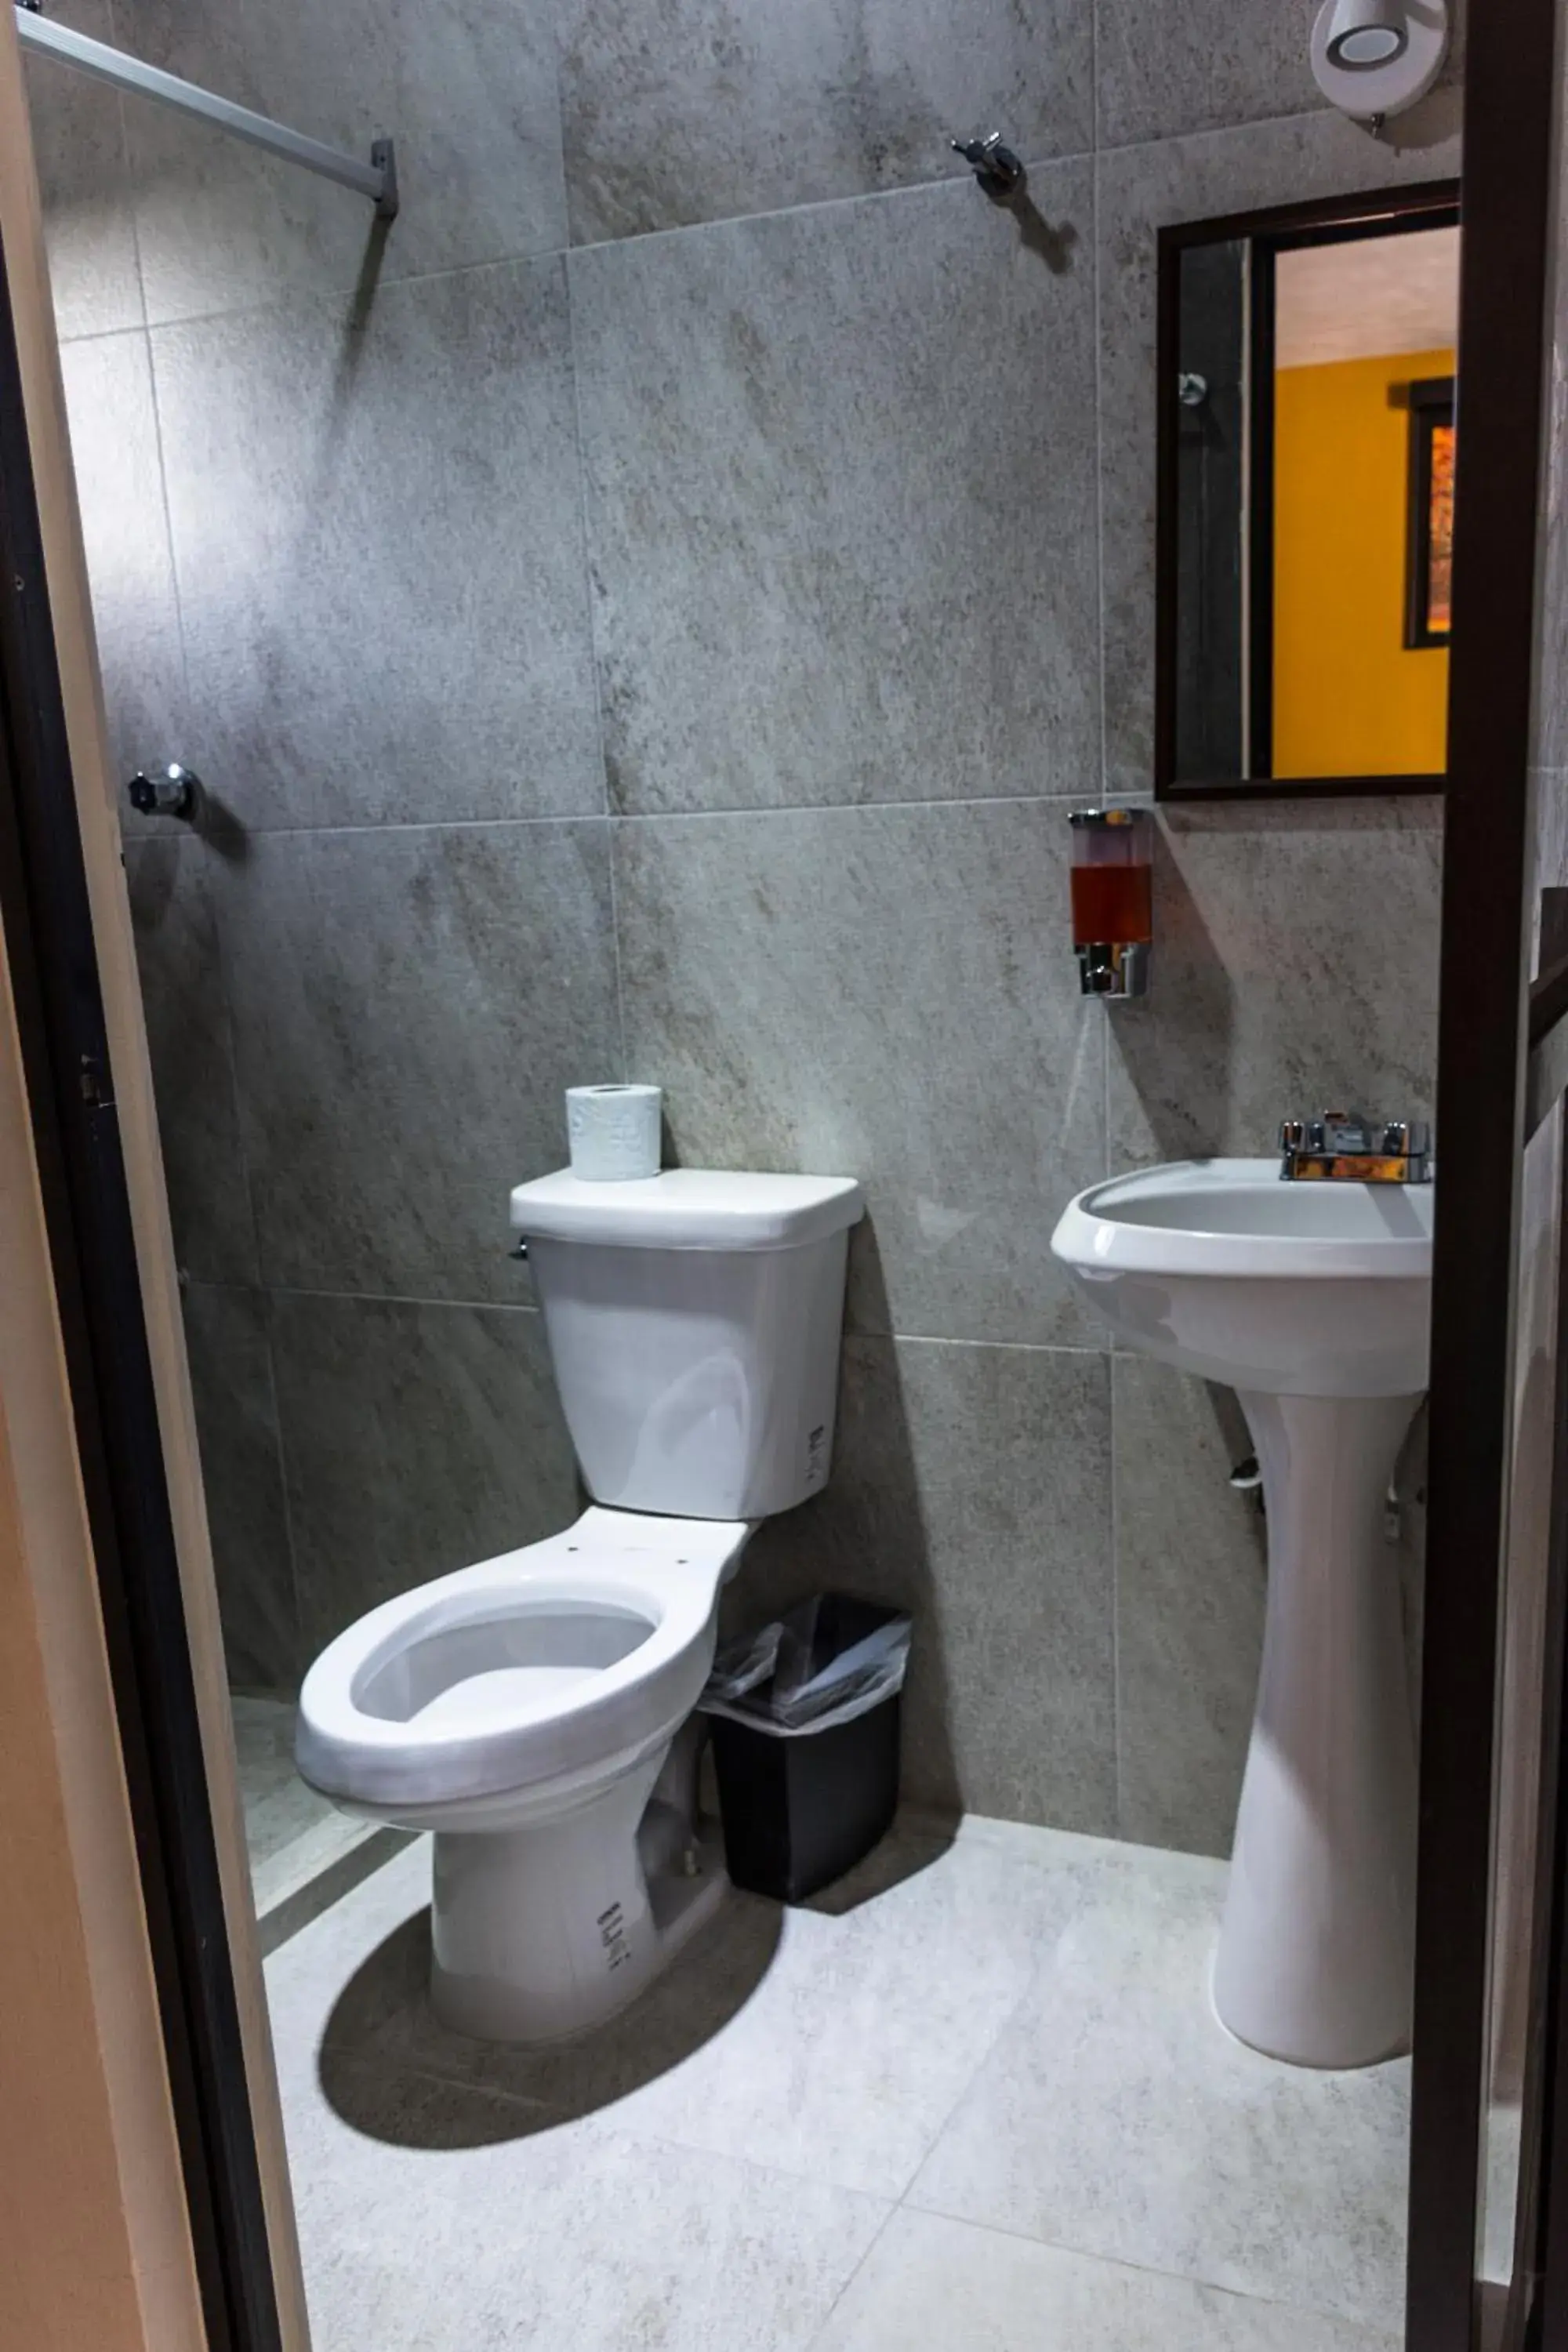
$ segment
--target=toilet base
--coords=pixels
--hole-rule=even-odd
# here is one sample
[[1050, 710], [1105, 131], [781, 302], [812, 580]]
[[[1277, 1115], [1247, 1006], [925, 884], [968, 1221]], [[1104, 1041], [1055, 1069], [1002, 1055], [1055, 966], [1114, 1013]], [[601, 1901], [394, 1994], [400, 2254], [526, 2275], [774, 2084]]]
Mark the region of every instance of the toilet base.
[[434, 1839], [431, 2003], [445, 2026], [474, 2038], [530, 2045], [557, 2042], [604, 2024], [636, 1999], [717, 1909], [728, 1886], [720, 1838], [690, 1832], [675, 1808], [651, 1798], [664, 1758], [657, 1755], [591, 1799], [552, 1819], [495, 1832], [437, 1832]]

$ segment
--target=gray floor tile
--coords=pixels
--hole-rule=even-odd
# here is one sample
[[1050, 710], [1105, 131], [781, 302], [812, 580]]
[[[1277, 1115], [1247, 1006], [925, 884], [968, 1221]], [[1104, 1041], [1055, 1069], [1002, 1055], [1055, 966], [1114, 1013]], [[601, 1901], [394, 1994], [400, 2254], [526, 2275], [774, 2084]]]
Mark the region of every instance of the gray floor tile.
[[1037, 228], [978, 198], [973, 181], [574, 252], [570, 264], [607, 761], [615, 803], [625, 813], [1082, 792], [1098, 762], [1092, 191], [1087, 163], [1046, 166], [1031, 181]]
[[1207, 1983], [1224, 1885], [1223, 1866], [1186, 1857], [1151, 1858], [1129, 1848], [1123, 1874], [1080, 1910], [1056, 1946], [909, 2194], [912, 2206], [1395, 2334], [1403, 2315], [1408, 2066], [1402, 2063], [1346, 2075], [1280, 2066], [1233, 2041], [1212, 2016]]
[[[425, 2004], [429, 1846], [420, 1840], [274, 1953], [266, 1971], [314, 2312], [335, 2352], [450, 2352], [573, 2342], [875, 2352], [1394, 2352], [1400, 2322], [1406, 2070], [1318, 2076], [1258, 2058], [1225, 2037], [1206, 2008], [1206, 1970], [1225, 1871], [1202, 1859], [971, 1818], [949, 1832], [902, 1826], [851, 1880], [794, 1913], [738, 1897], [639, 2005], [589, 2042], [532, 2056], [444, 2034]], [[934, 2131], [937, 2142], [898, 2216], [874, 2245], [896, 2174]]]
[[571, 0], [562, 14], [562, 89], [573, 236], [578, 243], [755, 213], [942, 177], [957, 169], [948, 140], [1001, 125], [1016, 151], [1036, 162], [1091, 146], [1092, 0], [1042, 0], [1027, 8], [985, 0], [963, 11], [910, 9], [895, 0], [800, 0], [787, 10], [723, 0], [679, 0], [662, 10], [654, 39], [645, 13], [626, 0]]
[[1050, 1229], [1069, 1195], [1104, 1172], [1102, 1008], [1077, 995], [1065, 940], [1069, 827], [1059, 804], [990, 803], [983, 806], [807, 811], [632, 823], [616, 827], [615, 856], [630, 1076], [663, 1084], [673, 1144], [684, 1163], [856, 1174], [866, 1185], [870, 1221], [853, 1242], [848, 1316], [856, 1328], [949, 1338], [1099, 1346], [1103, 1334], [1071, 1296], [1049, 1252]]
[[899, 1832], [855, 1874], [812, 1906], [789, 1910], [734, 1893], [719, 1920], [637, 2008], [586, 2045], [536, 2054], [465, 2041], [437, 2025], [422, 1993], [426, 1949], [421, 1919], [397, 1931], [332, 2027], [343, 2062], [457, 2081], [531, 2103], [539, 2132], [589, 2111], [635, 2137], [761, 2162], [802, 2178], [892, 2199], [903, 2191], [1030, 1979], [1037, 1954], [1061, 1936], [1101, 1864], [1090, 1848], [1033, 1868], [1001, 1845]]
[[316, 2340], [342, 2352], [550, 2352], [577, 2343], [629, 2352], [663, 2343], [684, 2352], [805, 2352], [886, 2217], [885, 2201], [751, 2161], [630, 2136], [609, 2118], [558, 2119], [541, 2130], [539, 2111], [521, 2100], [320, 2048], [331, 2003], [428, 1876], [428, 1850], [421, 1842], [285, 1944], [268, 1963], [267, 1974], [310, 2305]]
[[894, 2216], [839, 2304], [812, 2352], [912, 2352], [912, 2347], [968, 2352], [1395, 2352], [1403, 2338], [1354, 2326], [905, 2210]]

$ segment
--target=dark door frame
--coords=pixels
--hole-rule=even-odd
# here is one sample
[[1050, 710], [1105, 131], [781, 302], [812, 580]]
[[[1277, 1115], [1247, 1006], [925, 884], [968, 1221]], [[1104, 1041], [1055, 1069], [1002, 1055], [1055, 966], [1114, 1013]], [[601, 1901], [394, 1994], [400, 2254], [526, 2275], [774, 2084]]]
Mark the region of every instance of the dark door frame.
[[1437, 1095], [1440, 1144], [1435, 1243], [1406, 2340], [1411, 2352], [1473, 2352], [1479, 2323], [1476, 2281], [1488, 2019], [1495, 1687], [1510, 1460], [1515, 1227], [1523, 1122], [1524, 929], [1549, 245], [1553, 208], [1552, 115], [1557, 72], [1554, 0], [1489, 0], [1470, 13], [1466, 72], [1455, 580], [1442, 914]]
[[281, 2337], [184, 1612], [113, 1085], [4, 247], [0, 246], [0, 904], [207, 2340], [213, 2352], [279, 2352]]

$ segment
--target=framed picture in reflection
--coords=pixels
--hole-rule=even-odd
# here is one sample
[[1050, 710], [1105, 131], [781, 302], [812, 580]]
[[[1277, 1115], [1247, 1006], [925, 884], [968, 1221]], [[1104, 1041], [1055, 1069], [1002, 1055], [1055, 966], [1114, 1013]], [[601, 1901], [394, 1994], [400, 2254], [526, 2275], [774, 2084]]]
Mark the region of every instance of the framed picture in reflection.
[[1409, 508], [1405, 645], [1411, 648], [1447, 646], [1451, 635], [1451, 589], [1456, 439], [1454, 379], [1450, 376], [1419, 380], [1409, 385]]

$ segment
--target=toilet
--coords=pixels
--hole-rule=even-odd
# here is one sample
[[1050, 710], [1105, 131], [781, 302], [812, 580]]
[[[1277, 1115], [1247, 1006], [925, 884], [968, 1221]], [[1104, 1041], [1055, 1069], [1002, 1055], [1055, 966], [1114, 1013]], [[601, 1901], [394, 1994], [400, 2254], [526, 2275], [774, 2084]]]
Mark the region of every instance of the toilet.
[[304, 1779], [351, 1813], [433, 1836], [432, 1997], [442, 2021], [477, 2038], [539, 2044], [592, 2029], [635, 2000], [723, 1899], [722, 1854], [698, 1829], [696, 1704], [712, 1664], [720, 1599], [756, 1522], [818, 1494], [830, 1472], [848, 1232], [864, 1211], [853, 1179], [675, 1170], [636, 1181], [589, 1182], [562, 1172], [517, 1187], [510, 1206], [534, 1275], [556, 1381], [591, 1507], [560, 1534], [434, 1580], [375, 1608], [333, 1641], [308, 1671], [300, 1697], [296, 1759]]

